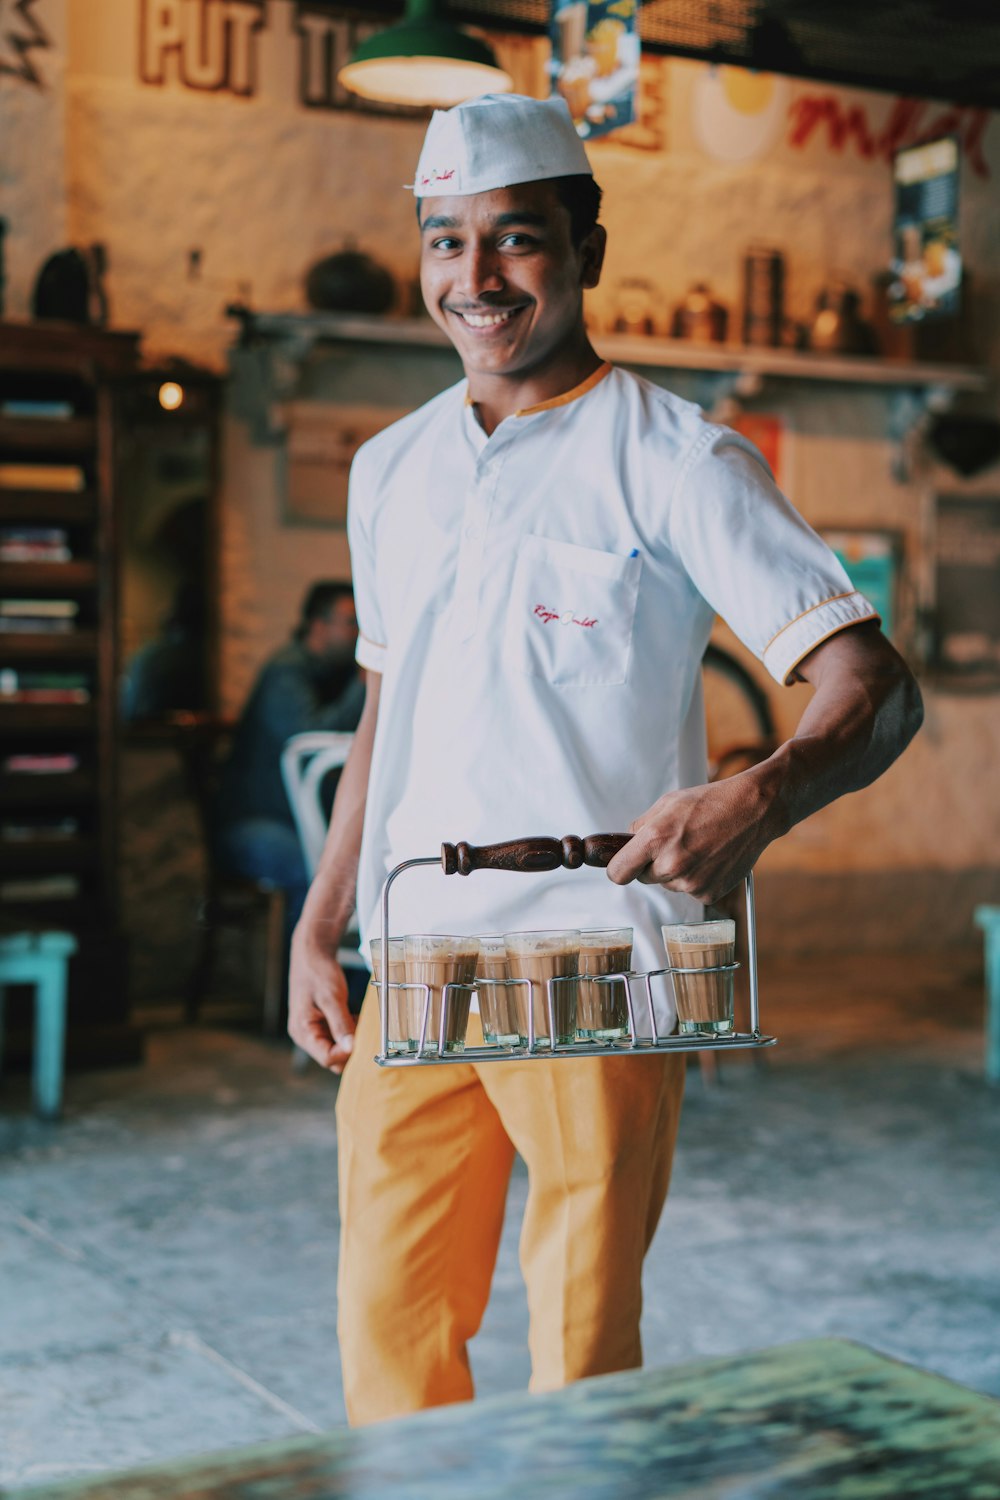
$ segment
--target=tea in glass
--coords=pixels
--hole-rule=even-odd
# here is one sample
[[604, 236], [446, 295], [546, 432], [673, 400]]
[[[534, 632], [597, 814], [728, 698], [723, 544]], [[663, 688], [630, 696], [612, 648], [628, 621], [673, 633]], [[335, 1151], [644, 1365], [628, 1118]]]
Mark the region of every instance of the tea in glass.
[[[570, 1044], [575, 1040], [578, 979], [581, 934], [579, 930], [547, 930], [507, 933], [506, 944], [511, 984], [512, 1016], [522, 1045], [530, 1041], [529, 1003], [536, 1045], [551, 1048], [553, 1025], [556, 1045]], [[519, 980], [531, 983], [513, 983]]]
[[480, 936], [480, 954], [476, 971], [479, 1005], [484, 1041], [488, 1045], [512, 1046], [519, 1044], [519, 1036], [511, 1012], [511, 991], [509, 985], [510, 976], [505, 937], [501, 935]]
[[406, 991], [409, 1050], [427, 1053], [437, 1052], [443, 1031], [444, 1052], [464, 1052], [473, 987], [479, 955], [479, 939], [460, 936], [435, 934], [431, 935], [408, 935], [404, 940], [404, 969], [407, 983], [427, 986], [426, 990]]
[[601, 982], [583, 977], [620, 974], [631, 969], [633, 938], [633, 928], [627, 927], [615, 929], [592, 929], [582, 931], [579, 967], [580, 978], [577, 1012], [577, 1039], [582, 1040], [617, 1040], [630, 1036], [627, 997], [627, 981], [611, 980]]
[[665, 924], [662, 931], [670, 966], [678, 1018], [678, 1028], [681, 1033], [704, 1032], [723, 1034], [732, 1032], [734, 1025], [735, 922], [729, 919], [698, 923]]

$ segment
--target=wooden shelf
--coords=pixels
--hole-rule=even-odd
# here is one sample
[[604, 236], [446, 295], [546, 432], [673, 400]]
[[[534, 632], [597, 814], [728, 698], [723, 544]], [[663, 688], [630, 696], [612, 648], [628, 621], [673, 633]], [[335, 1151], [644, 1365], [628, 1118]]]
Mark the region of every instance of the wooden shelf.
[[39, 874], [75, 873], [93, 866], [99, 857], [99, 845], [93, 838], [74, 837], [58, 840], [13, 840], [0, 838], [0, 876], [10, 878], [16, 875], [33, 876]]
[[46, 704], [0, 703], [0, 734], [21, 739], [43, 737], [51, 733], [91, 733], [96, 725], [96, 705], [92, 702], [83, 704]]
[[138, 332], [91, 327], [55, 320], [36, 321], [7, 319], [0, 326], [4, 341], [0, 362], [0, 369], [19, 372], [32, 371], [44, 373], [73, 372], [92, 382], [96, 370], [107, 375], [129, 375], [134, 371], [139, 357], [141, 336]]
[[741, 345], [695, 345], [684, 341], [648, 339], [618, 335], [595, 335], [595, 347], [608, 359], [621, 364], [787, 379], [908, 388], [946, 387], [953, 390], [985, 390], [991, 381], [988, 372], [975, 367], [885, 360], [879, 357], [824, 354], [793, 350], [749, 348]]
[[[52, 898], [41, 900], [36, 897], [15, 898], [5, 895], [2, 901], [8, 927], [13, 922], [18, 930], [78, 930], [94, 926], [99, 920], [99, 905], [91, 898], [81, 895]], [[17, 878], [7, 873], [3, 880]]]
[[96, 778], [86, 770], [59, 774], [0, 773], [0, 807], [37, 810], [63, 808], [92, 802], [98, 795]]
[[[591, 337], [598, 352], [615, 363], [633, 366], [788, 379], [890, 387], [933, 388], [980, 391], [989, 387], [990, 372], [974, 366], [891, 361], [879, 357], [820, 354], [793, 350], [752, 348], [740, 345], [699, 345], [684, 341], [596, 333]], [[385, 319], [337, 314], [243, 313], [242, 318], [246, 336], [307, 345], [317, 340], [452, 349], [450, 342], [430, 319]]]
[[126, 406], [138, 373], [138, 335], [65, 324], [0, 321], [0, 381], [9, 400], [71, 400], [78, 415], [61, 418], [0, 414], [0, 455], [5, 463], [37, 467], [27, 478], [45, 482], [44, 465], [79, 469], [83, 489], [32, 488], [22, 480], [0, 488], [0, 527], [62, 527], [71, 533], [70, 561], [0, 561], [0, 598], [76, 601], [79, 629], [62, 632], [40, 630], [0, 632], [0, 663], [19, 671], [84, 671], [93, 695], [88, 703], [0, 701], [0, 739], [8, 753], [76, 752], [85, 768], [62, 775], [0, 772], [0, 807], [7, 824], [22, 824], [34, 816], [78, 816], [83, 831], [71, 839], [0, 840], [0, 867], [5, 883], [18, 879], [72, 874], [79, 888], [72, 896], [4, 898], [0, 921], [8, 927], [64, 928], [78, 936], [79, 950], [71, 965], [67, 1053], [86, 1045], [92, 1060], [114, 1056], [112, 1035], [127, 1010], [123, 944], [118, 919], [117, 820], [117, 623], [116, 556], [122, 540], [117, 518], [122, 457], [119, 435], [127, 425]]
[[25, 417], [0, 417], [0, 449], [22, 452], [43, 452], [47, 455], [88, 453], [96, 442], [97, 427], [95, 418], [87, 416], [62, 419], [49, 419]]
[[10, 489], [0, 487], [0, 524], [22, 522], [35, 525], [64, 524], [91, 525], [96, 517], [96, 497], [92, 491], [65, 492], [61, 491]]
[[97, 569], [94, 562], [87, 560], [62, 562], [0, 562], [0, 595], [19, 595], [50, 594], [60, 596], [66, 593], [73, 594], [94, 588], [97, 583]]
[[90, 629], [78, 629], [68, 632], [20, 632], [0, 631], [0, 661], [6, 664], [28, 661], [67, 659], [89, 659], [96, 656], [98, 649], [97, 632]]

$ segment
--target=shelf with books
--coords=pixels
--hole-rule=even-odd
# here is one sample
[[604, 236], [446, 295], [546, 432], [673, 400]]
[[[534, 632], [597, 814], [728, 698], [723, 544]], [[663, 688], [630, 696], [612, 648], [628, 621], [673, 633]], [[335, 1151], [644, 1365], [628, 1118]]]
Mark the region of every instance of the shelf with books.
[[94, 628], [74, 628], [63, 632], [39, 631], [12, 631], [0, 629], [0, 670], [4, 665], [44, 659], [48, 663], [71, 658], [75, 660], [94, 658], [98, 648], [98, 634]]
[[89, 1037], [100, 1038], [99, 1053], [112, 1031], [129, 1032], [117, 895], [117, 506], [124, 396], [138, 371], [138, 336], [96, 329], [0, 321], [0, 740], [0, 895], [6, 923], [60, 925], [77, 935], [80, 950], [72, 965], [68, 1039], [71, 1052]]
[[[6, 914], [9, 925], [21, 930], [55, 929], [75, 932], [91, 930], [101, 921], [99, 906], [77, 890], [76, 894], [44, 899], [15, 899], [8, 895], [10, 881], [0, 880], [0, 903]], [[107, 1040], [99, 1026], [69, 1033], [67, 1040], [67, 1067], [101, 1066], [111, 1057], [118, 1063], [141, 1060], [141, 1045], [137, 1048], [132, 1033], [130, 1053], [120, 1043], [119, 1027]], [[30, 1033], [19, 1038], [16, 1031], [8, 1031], [5, 1047], [5, 1060], [19, 1058], [21, 1067], [28, 1067], [33, 1053]], [[94, 1038], [94, 1051], [89, 1047]]]
[[37, 873], [75, 873], [91, 869], [99, 860], [99, 847], [95, 839], [77, 836], [58, 840], [48, 839], [7, 838], [0, 835], [0, 878], [19, 873], [30, 875]]
[[37, 808], [41, 810], [88, 805], [97, 795], [97, 782], [92, 772], [79, 770], [60, 774], [35, 774], [0, 772], [0, 809], [16, 808], [21, 811]]
[[9, 920], [26, 928], [39, 927], [57, 927], [61, 929], [79, 930], [101, 920], [99, 904], [86, 892], [86, 883], [79, 873], [64, 873], [29, 872], [22, 874], [0, 874], [0, 902]]
[[39, 663], [31, 662], [17, 666], [0, 662], [0, 705], [20, 704], [34, 705], [89, 704], [93, 699], [94, 676], [85, 663], [76, 663], [67, 668], [48, 661]]
[[91, 526], [97, 518], [97, 496], [92, 488], [74, 492], [42, 489], [0, 488], [0, 524], [34, 524], [38, 523]]
[[74, 555], [71, 534], [66, 527], [47, 525], [0, 524], [0, 563], [64, 563], [74, 560]]
[[42, 734], [57, 734], [62, 737], [69, 733], [80, 734], [92, 732], [97, 724], [97, 708], [95, 703], [29, 703], [0, 700], [0, 735], [21, 741], [27, 738], [36, 738]]
[[0, 562], [0, 597], [13, 593], [73, 593], [94, 588], [98, 582], [98, 570], [95, 562], [88, 559], [77, 559], [63, 562]]

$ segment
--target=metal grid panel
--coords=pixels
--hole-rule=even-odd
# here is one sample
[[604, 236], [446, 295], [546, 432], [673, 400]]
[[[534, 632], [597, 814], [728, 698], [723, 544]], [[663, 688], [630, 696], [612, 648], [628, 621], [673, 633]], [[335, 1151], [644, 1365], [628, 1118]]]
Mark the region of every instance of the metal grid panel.
[[[664, 52], [921, 97], [935, 97], [1000, 109], [1000, 3], [996, 0], [644, 0], [639, 29], [650, 51]], [[442, 0], [443, 12], [458, 21], [498, 30], [545, 31], [548, 23], [549, 0]]]

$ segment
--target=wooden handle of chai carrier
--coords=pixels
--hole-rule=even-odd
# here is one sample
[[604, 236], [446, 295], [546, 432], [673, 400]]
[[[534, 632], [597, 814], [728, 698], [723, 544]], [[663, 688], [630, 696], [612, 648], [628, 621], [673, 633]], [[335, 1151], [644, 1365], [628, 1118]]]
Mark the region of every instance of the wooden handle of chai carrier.
[[474, 846], [464, 842], [442, 845], [442, 867], [445, 874], [469, 875], [474, 871], [484, 869], [524, 872], [542, 872], [561, 868], [576, 869], [583, 865], [604, 868], [623, 846], [630, 841], [631, 835], [619, 833], [589, 835], [583, 838], [571, 835], [560, 839], [548, 837], [523, 838], [485, 846]]

